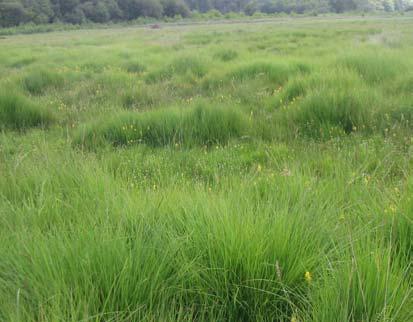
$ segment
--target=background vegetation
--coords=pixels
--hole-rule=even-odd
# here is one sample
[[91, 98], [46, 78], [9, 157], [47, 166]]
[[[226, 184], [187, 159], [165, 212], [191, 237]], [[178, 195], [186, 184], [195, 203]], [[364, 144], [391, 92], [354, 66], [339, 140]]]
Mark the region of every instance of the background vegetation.
[[280, 19], [257, 22], [152, 28], [114, 28], [0, 37], [0, 283], [0, 321], [338, 321], [412, 321], [413, 197], [413, 17], [407, 16]]
[[395, 11], [401, 12], [413, 9], [413, 0], [280, 0], [0, 0], [0, 27], [9, 27], [27, 23], [41, 24], [56, 23], [62, 23], [79, 24], [87, 22], [102, 23], [134, 20], [138, 18], [148, 17], [156, 19], [163, 17], [191, 17], [218, 18], [225, 14], [231, 16], [241, 13], [249, 16], [260, 13], [271, 14], [277, 13], [292, 14], [310, 13], [314, 15], [321, 13], [334, 12], [339, 13], [351, 11], [365, 12], [380, 11], [390, 12]]

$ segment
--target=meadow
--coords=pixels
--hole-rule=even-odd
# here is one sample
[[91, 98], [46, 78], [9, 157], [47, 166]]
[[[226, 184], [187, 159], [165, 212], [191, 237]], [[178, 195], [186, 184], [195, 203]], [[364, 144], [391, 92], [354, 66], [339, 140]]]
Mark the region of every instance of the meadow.
[[272, 20], [178, 26], [165, 24], [160, 28], [132, 27], [52, 32], [45, 34], [1, 36], [0, 46], [0, 321], [243, 321], [340, 322], [413, 321], [413, 16], [407, 16], [281, 18]]

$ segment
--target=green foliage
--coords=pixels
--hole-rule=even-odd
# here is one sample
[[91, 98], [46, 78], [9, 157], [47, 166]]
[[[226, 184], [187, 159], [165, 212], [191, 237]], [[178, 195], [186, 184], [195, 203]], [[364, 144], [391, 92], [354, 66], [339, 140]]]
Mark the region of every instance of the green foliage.
[[27, 14], [23, 7], [21, 3], [17, 2], [1, 2], [0, 5], [0, 27], [7, 27], [14, 26], [27, 21]]
[[0, 93], [0, 130], [8, 129], [23, 130], [32, 127], [41, 126], [45, 126], [52, 122], [53, 118], [50, 112], [31, 102], [26, 98], [19, 94], [13, 91], [9, 91], [7, 92], [2, 90]]
[[174, 17], [176, 16], [187, 17], [191, 14], [189, 9], [183, 0], [163, 0], [161, 1], [163, 8], [163, 14], [168, 17]]
[[331, 12], [339, 13], [351, 11], [366, 12], [373, 12], [377, 11], [388, 12], [398, 11], [402, 12], [411, 10], [411, 5], [408, 0], [393, 0], [385, 1], [363, 0], [303, 0], [299, 1], [279, 0], [237, 0], [231, 1], [223, 0], [95, 0], [4, 0], [0, 4], [0, 27], [6, 27], [17, 26], [23, 23], [44, 24], [61, 21], [71, 24], [82, 24], [90, 22], [101, 23], [131, 20], [150, 17], [159, 19], [163, 17], [167, 21], [176, 17], [188, 17], [208, 19], [224, 18], [229, 19], [238, 19], [246, 16], [263, 17], [267, 15], [305, 14], [314, 16]]

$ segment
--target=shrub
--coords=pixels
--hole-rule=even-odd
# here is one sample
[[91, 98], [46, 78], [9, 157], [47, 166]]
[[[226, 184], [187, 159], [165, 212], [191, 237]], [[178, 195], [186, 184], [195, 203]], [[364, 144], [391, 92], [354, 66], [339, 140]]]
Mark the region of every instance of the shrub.
[[110, 143], [116, 146], [121, 145], [138, 144], [142, 143], [152, 146], [164, 146], [176, 144], [188, 146], [220, 144], [225, 144], [232, 138], [240, 137], [248, 132], [248, 124], [240, 112], [230, 108], [222, 108], [199, 105], [195, 108], [187, 110], [170, 109], [151, 111], [143, 113], [125, 112], [120, 114], [114, 118], [87, 126], [80, 130], [75, 137], [75, 144], [91, 147], [104, 144], [105, 142]]
[[53, 118], [50, 112], [29, 101], [27, 98], [14, 92], [0, 92], [0, 129], [11, 129], [22, 130], [31, 127], [47, 125], [53, 120]]
[[26, 76], [23, 80], [23, 87], [29, 92], [34, 95], [40, 95], [44, 93], [47, 89], [51, 88], [55, 88], [55, 89], [59, 88], [63, 85], [64, 81], [63, 77], [56, 73], [46, 70], [35, 70]]

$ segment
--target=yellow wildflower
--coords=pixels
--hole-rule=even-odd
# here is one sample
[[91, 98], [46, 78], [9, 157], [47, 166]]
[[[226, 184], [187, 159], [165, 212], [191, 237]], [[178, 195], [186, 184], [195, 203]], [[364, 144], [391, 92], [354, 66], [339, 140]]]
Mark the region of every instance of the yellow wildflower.
[[305, 279], [307, 282], [307, 283], [311, 283], [312, 279], [312, 274], [308, 271], [306, 271], [304, 275]]

